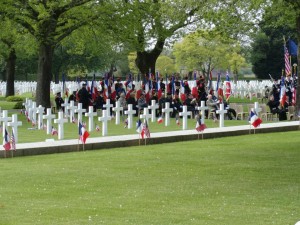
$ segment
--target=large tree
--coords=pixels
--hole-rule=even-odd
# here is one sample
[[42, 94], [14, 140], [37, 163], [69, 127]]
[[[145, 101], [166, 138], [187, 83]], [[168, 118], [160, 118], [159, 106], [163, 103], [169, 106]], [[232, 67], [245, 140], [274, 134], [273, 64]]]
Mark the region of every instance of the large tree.
[[[269, 26], [278, 27], [287, 27], [291, 29], [295, 29], [296, 31], [296, 38], [298, 42], [298, 54], [299, 56], [300, 48], [300, 43], [299, 45], [300, 39], [300, 3], [299, 1], [289, 0], [273, 0], [271, 5], [270, 6], [270, 11], [269, 13], [271, 14], [270, 18], [273, 18], [268, 21]], [[298, 87], [296, 97], [296, 101], [295, 114], [299, 115], [300, 111], [300, 93], [299, 89], [300, 85], [300, 79], [298, 79], [297, 84]], [[298, 56], [297, 62], [298, 60], [298, 67], [300, 64], [300, 57]], [[295, 115], [294, 119], [298, 119], [297, 115], [296, 117]], [[299, 78], [299, 70], [298, 68], [298, 75]]]
[[68, 0], [64, 1], [42, 0], [3, 0], [0, 4], [2, 10], [9, 18], [22, 25], [30, 33], [36, 38], [38, 45], [38, 59], [37, 80], [36, 101], [38, 105], [42, 105], [46, 107], [50, 107], [50, 83], [52, 79], [52, 63], [54, 50], [57, 44], [61, 42], [66, 37], [72, 33], [72, 32], [95, 18], [97, 6], [102, 3], [102, 1], [82, 0]]

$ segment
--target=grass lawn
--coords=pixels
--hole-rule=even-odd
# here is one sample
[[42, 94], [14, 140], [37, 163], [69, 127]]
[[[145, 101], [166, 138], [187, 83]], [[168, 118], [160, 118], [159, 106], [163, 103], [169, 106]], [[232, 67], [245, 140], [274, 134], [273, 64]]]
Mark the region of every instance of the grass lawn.
[[268, 225], [294, 225], [300, 218], [299, 192], [300, 150], [299, 131], [291, 132], [252, 135], [146, 146], [142, 146], [96, 151], [92, 151], [1, 159], [0, 168], [2, 172], [0, 190], [0, 224], [11, 225], [53, 224], [60, 225], [101, 224], [109, 225], [144, 224], [151, 225], [181, 224]]

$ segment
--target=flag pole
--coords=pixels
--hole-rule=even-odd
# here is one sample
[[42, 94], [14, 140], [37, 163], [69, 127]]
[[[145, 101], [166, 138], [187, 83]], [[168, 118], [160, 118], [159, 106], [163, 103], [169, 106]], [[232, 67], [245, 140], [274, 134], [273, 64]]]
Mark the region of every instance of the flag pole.
[[77, 150], [79, 153], [79, 138], [78, 140]]
[[202, 141], [204, 137], [204, 131], [202, 131]]

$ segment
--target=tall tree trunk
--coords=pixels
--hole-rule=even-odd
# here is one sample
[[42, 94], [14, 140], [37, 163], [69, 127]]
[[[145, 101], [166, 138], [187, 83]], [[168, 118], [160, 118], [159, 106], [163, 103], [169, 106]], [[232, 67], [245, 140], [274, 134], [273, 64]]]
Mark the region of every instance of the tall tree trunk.
[[159, 39], [161, 40], [158, 40], [153, 50], [149, 52], [143, 51], [137, 51], [137, 57], [135, 61], [136, 63], [136, 65], [142, 74], [142, 78], [147, 74], [149, 73], [149, 70], [151, 70], [151, 73], [155, 73], [155, 69], [156, 61], [159, 56], [163, 50], [165, 40], [163, 39]]
[[15, 77], [15, 72], [16, 58], [16, 53], [14, 48], [13, 47], [10, 51], [8, 58], [6, 62], [6, 97], [15, 95], [14, 83]]
[[54, 48], [52, 45], [46, 44], [42, 44], [39, 48], [39, 57], [38, 64], [37, 81], [36, 98], [36, 102], [37, 106], [41, 105], [44, 107], [49, 108], [51, 107], [50, 96], [50, 85], [52, 77], [52, 60], [53, 56]]

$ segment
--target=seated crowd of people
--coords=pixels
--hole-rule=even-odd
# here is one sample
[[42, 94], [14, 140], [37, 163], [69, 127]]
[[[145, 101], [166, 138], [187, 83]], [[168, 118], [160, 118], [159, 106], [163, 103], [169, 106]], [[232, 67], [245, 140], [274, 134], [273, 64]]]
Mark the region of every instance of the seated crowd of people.
[[[138, 88], [129, 79], [123, 82], [119, 79], [115, 82], [111, 82], [111, 85], [104, 85], [104, 81], [100, 81], [100, 89], [90, 91], [85, 82], [82, 84], [82, 88], [68, 96], [69, 102], [72, 100], [76, 102], [82, 103], [82, 107], [87, 110], [89, 106], [94, 106], [94, 111], [106, 109], [105, 108], [106, 99], [110, 99], [110, 103], [115, 106], [117, 100], [120, 102], [120, 106], [123, 107], [123, 111], [127, 110], [129, 104], [131, 104], [137, 115], [142, 112], [143, 108], [148, 107], [154, 99], [159, 106], [156, 112], [157, 116], [163, 116], [163, 110], [168, 102], [173, 111], [170, 116], [173, 118], [177, 118], [182, 110], [183, 106], [187, 106], [187, 110], [192, 112], [193, 116], [195, 116], [199, 114], [197, 107], [201, 105], [201, 101], [205, 101], [205, 105], [208, 106], [208, 110], [206, 110], [205, 117], [208, 118], [210, 114], [216, 122], [218, 118], [217, 110], [222, 102], [224, 104], [224, 108], [228, 110], [227, 116], [229, 120], [236, 117], [236, 113], [234, 109], [230, 109], [222, 92], [218, 91], [218, 97], [215, 95], [214, 90], [207, 90], [205, 80], [203, 76], [200, 76], [196, 82], [196, 87], [191, 88], [187, 79], [187, 76], [184, 80], [180, 81], [178, 77], [170, 78], [166, 83], [162, 77], [157, 81], [153, 79], [142, 83]], [[64, 102], [59, 92], [55, 98], [56, 106], [58, 110], [63, 110], [62, 103]]]

